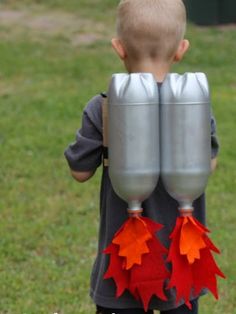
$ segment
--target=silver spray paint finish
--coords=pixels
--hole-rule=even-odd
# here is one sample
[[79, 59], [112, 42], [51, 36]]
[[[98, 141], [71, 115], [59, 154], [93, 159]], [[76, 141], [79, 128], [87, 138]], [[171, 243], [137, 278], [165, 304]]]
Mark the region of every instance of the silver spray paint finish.
[[109, 131], [109, 173], [113, 188], [118, 195], [128, 203], [130, 210], [139, 210], [141, 207], [141, 202], [147, 198], [154, 189], [157, 183], [160, 169], [159, 146], [159, 98], [157, 84], [152, 74], [146, 73], [134, 73], [130, 74], [113, 74], [108, 93], [108, 119], [109, 123], [108, 127]]
[[210, 125], [210, 100], [208, 84], [205, 74], [201, 73], [186, 73], [183, 75], [173, 73], [167, 76], [161, 88], [161, 104], [160, 108], [161, 134], [161, 174], [164, 185], [169, 194], [179, 202], [181, 209], [191, 209], [193, 200], [200, 196], [205, 190], [210, 172], [211, 148]]

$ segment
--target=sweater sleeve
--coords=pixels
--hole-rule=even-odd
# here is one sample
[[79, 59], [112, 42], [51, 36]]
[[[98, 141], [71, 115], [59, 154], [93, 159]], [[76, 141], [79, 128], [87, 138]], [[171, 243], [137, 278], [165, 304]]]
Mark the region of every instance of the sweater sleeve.
[[68, 146], [64, 153], [70, 168], [75, 171], [89, 171], [94, 170], [101, 164], [102, 156], [102, 114], [101, 110], [102, 100], [102, 96], [98, 95], [93, 98], [87, 105], [83, 112], [82, 123], [81, 128], [77, 131], [76, 138], [75, 142], [74, 142]]

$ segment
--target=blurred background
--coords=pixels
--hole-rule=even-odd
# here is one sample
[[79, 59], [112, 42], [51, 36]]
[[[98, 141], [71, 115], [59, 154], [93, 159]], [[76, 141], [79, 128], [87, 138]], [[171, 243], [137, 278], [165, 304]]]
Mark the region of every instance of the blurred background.
[[[0, 0], [0, 179], [1, 183], [0, 194], [0, 314], [43, 314], [47, 313], [74, 314], [87, 314], [94, 313], [94, 308], [89, 296], [89, 278], [92, 265], [96, 253], [99, 210], [99, 183], [101, 170], [87, 183], [79, 184], [72, 180], [63, 153], [66, 146], [74, 140], [76, 130], [80, 127], [80, 120], [83, 108], [93, 95], [106, 90], [112, 73], [125, 71], [110, 47], [110, 39], [115, 33], [115, 9], [119, 0]], [[213, 112], [217, 120], [217, 128], [221, 149], [218, 162], [218, 168], [210, 180], [207, 192], [207, 212], [208, 224], [212, 232], [211, 238], [222, 251], [222, 255], [216, 257], [219, 264], [226, 275], [228, 280], [219, 280], [220, 299], [217, 303], [211, 295], [202, 298], [200, 313], [205, 314], [219, 313], [232, 314], [236, 313], [236, 252], [235, 248], [236, 232], [235, 190], [236, 184], [235, 150], [236, 136], [235, 128], [236, 108], [236, 30], [235, 19], [229, 16], [226, 21], [213, 14], [218, 4], [216, 0], [200, 1], [186, 0], [190, 20], [201, 26], [190, 23], [186, 37], [191, 41], [191, 48], [182, 63], [174, 67], [173, 71], [180, 72], [201, 71], [207, 74], [211, 88]], [[236, 12], [235, 1], [231, 1], [234, 8], [227, 13]]]
[[235, 0], [207, 0], [209, 1], [201, 0], [184, 0], [186, 6], [189, 19], [193, 22], [199, 25], [214, 25], [225, 24], [236, 23], [236, 4]]

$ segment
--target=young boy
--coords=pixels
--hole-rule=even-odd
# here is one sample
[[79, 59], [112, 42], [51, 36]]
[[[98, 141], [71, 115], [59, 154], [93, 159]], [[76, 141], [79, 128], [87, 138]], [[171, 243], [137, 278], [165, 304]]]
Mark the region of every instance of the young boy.
[[[124, 64], [128, 72], [152, 72], [159, 86], [169, 71], [173, 63], [181, 60], [189, 46], [189, 42], [184, 37], [186, 22], [186, 14], [184, 6], [181, 0], [124, 0], [119, 3], [117, 21], [117, 37], [112, 39], [112, 46]], [[122, 313], [132, 314], [145, 313], [141, 304], [126, 291], [119, 299], [115, 295], [115, 285], [112, 279], [104, 280], [103, 277], [108, 267], [109, 257], [102, 253], [111, 241], [115, 233], [121, 226], [127, 218], [126, 205], [116, 194], [113, 189], [108, 174], [108, 168], [104, 165], [101, 184], [100, 207], [100, 224], [98, 248], [98, 252], [91, 276], [91, 296], [97, 306], [97, 313], [103, 314]], [[77, 134], [76, 142], [70, 145], [65, 152], [73, 177], [81, 183], [93, 176], [97, 168], [101, 164], [103, 152], [102, 119], [102, 107], [103, 97], [99, 94], [89, 102], [83, 113], [82, 127]], [[160, 179], [152, 195], [143, 203], [144, 215], [164, 225], [164, 227], [158, 235], [165, 246], [169, 248], [169, 235], [173, 228], [178, 214], [178, 204], [166, 192]], [[149, 314], [153, 313], [153, 309], [159, 310], [163, 313], [171, 314], [198, 313], [198, 299], [192, 300], [192, 311], [180, 303], [176, 309], [175, 296], [175, 291], [167, 291], [168, 301], [164, 302], [156, 297], [151, 298]], [[203, 194], [194, 204], [196, 219], [205, 224], [205, 202]], [[212, 119], [212, 168], [216, 163], [216, 157], [218, 146], [215, 134], [215, 126], [214, 119]]]

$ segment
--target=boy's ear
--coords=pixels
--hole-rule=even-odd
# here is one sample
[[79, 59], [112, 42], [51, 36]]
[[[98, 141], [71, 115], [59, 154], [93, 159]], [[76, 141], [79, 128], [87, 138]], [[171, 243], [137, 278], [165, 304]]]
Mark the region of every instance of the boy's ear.
[[120, 39], [118, 38], [113, 38], [111, 41], [112, 46], [113, 48], [116, 52], [120, 58], [120, 59], [124, 60], [126, 56], [126, 52], [124, 47]]
[[186, 39], [182, 39], [178, 47], [177, 51], [174, 57], [174, 61], [177, 62], [181, 61], [182, 58], [189, 48], [190, 44], [188, 40]]

